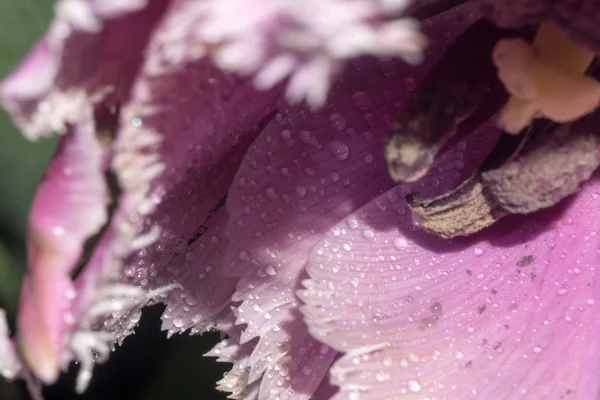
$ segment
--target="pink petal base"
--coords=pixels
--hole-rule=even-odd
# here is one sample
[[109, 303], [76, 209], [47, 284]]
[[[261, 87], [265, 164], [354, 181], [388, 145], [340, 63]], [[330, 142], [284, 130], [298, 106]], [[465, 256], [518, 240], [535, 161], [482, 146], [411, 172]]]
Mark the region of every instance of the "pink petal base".
[[[392, 398], [421, 399], [546, 399], [551, 397], [570, 399], [597, 399], [600, 393], [597, 371], [600, 366], [600, 341], [597, 334], [600, 324], [597, 265], [600, 259], [599, 218], [594, 211], [600, 198], [597, 177], [576, 196], [557, 208], [523, 218], [509, 218], [477, 237], [462, 240], [444, 241], [423, 233], [405, 217], [406, 207], [398, 198], [401, 187], [395, 188], [330, 230], [328, 237], [319, 243], [309, 258], [307, 288], [301, 295], [306, 304], [303, 308], [311, 334], [345, 354], [331, 369], [332, 382], [342, 388], [335, 398], [370, 399]], [[367, 238], [363, 235], [367, 229], [375, 233]]]

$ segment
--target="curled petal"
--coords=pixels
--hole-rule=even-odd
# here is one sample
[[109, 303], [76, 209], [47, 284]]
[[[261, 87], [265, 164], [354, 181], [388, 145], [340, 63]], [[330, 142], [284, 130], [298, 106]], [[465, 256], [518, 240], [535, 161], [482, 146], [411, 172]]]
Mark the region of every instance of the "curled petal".
[[84, 243], [106, 223], [109, 198], [103, 167], [103, 150], [95, 135], [95, 126], [89, 109], [79, 123], [71, 127], [63, 139], [34, 198], [29, 218], [28, 235], [28, 266], [22, 288], [17, 324], [18, 328], [17, 335], [20, 348], [28, 365], [43, 382], [50, 383], [56, 379], [60, 369], [64, 338], [70, 329], [65, 323], [71, 311], [70, 304], [73, 293], [70, 275], [77, 266], [83, 253]]

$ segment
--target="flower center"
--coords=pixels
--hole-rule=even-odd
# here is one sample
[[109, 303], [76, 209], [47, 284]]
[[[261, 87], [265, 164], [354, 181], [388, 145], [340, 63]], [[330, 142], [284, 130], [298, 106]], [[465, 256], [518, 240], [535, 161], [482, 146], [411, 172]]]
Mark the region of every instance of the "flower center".
[[466, 135], [494, 119], [507, 135], [499, 135], [494, 149], [467, 180], [454, 189], [433, 198], [426, 198], [418, 193], [409, 194], [406, 199], [415, 220], [423, 229], [445, 238], [470, 235], [493, 224], [499, 219], [511, 214], [529, 214], [552, 206], [578, 191], [581, 184], [589, 179], [600, 164], [600, 135], [596, 134], [600, 113], [595, 111], [600, 105], [600, 83], [586, 74], [594, 60], [594, 54], [574, 43], [550, 20], [541, 24], [532, 43], [525, 40], [527, 33], [503, 30], [483, 19], [474, 24], [455, 41], [413, 94], [390, 131], [385, 152], [391, 177], [397, 181], [411, 182], [419, 179], [429, 171], [438, 152], [449, 139], [461, 131]]
[[499, 124], [508, 133], [515, 134], [531, 124], [534, 118], [541, 117], [562, 123], [574, 121], [596, 109], [600, 104], [600, 84], [595, 79], [583, 75], [593, 60], [593, 53], [574, 43], [561, 32], [551, 20], [540, 25], [535, 41], [531, 44], [520, 38], [504, 39], [498, 41], [493, 52], [493, 60], [498, 69], [498, 75], [511, 97], [500, 113]]

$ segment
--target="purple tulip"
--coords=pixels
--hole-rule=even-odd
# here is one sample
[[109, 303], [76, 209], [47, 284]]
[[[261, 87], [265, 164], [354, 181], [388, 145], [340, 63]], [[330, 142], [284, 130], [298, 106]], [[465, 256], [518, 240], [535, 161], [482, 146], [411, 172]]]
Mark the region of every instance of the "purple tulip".
[[414, 2], [404, 0], [60, 0], [52, 26], [19, 67], [0, 85], [0, 99], [27, 137], [33, 140], [57, 132], [63, 137], [33, 200], [28, 229], [28, 267], [23, 284], [16, 331], [12, 337], [0, 312], [0, 373], [8, 379], [23, 378], [35, 393], [39, 382], [51, 385], [72, 361], [80, 362], [77, 391], [87, 388], [95, 362], [102, 362], [134, 329], [146, 304], [165, 303], [161, 327], [169, 333], [198, 333], [217, 328], [224, 339], [206, 355], [234, 365], [217, 385], [236, 399], [600, 399], [600, 303], [596, 270], [600, 256], [599, 217], [593, 211], [600, 201], [600, 189], [595, 171], [600, 164], [600, 138], [597, 131], [600, 87], [594, 55], [600, 53], [599, 4], [587, 0], [437, 0]]

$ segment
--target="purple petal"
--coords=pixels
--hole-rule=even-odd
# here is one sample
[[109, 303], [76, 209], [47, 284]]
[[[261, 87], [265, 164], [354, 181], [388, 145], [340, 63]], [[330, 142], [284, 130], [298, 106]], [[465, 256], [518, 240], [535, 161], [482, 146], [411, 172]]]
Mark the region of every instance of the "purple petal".
[[[406, 99], [405, 80], [417, 81], [423, 78], [423, 70], [414, 71], [390, 61], [359, 60], [349, 69], [332, 92], [331, 103], [322, 111], [312, 115], [303, 107], [282, 107], [248, 151], [230, 190], [227, 205], [230, 215], [230, 223], [226, 231], [231, 243], [226, 254], [226, 272], [240, 278], [233, 300], [243, 302], [235, 309], [237, 323], [248, 325], [240, 337], [241, 343], [260, 338], [249, 360], [249, 382], [261, 380], [259, 399], [277, 395], [283, 398], [302, 398], [310, 396], [320, 384], [336, 354], [326, 346], [310, 338], [298, 314], [298, 300], [295, 295], [303, 275], [307, 254], [333, 224], [393, 185], [386, 172], [381, 149], [395, 113]], [[448, 16], [433, 24], [433, 37], [457, 34], [464, 26]], [[427, 66], [440, 57], [441, 44]], [[448, 15], [463, 17], [460, 12]]]
[[[402, 1], [398, 2], [363, 0], [306, 0], [301, 3], [291, 2], [264, 2], [258, 7], [244, 0], [234, 0], [226, 2], [219, 0], [209, 0], [201, 3], [189, 3], [189, 13], [196, 16], [195, 36], [213, 47], [212, 55], [216, 63], [224, 69], [245, 74], [254, 74], [257, 87], [264, 89], [272, 87], [280, 81], [289, 76], [288, 97], [295, 102], [306, 99], [313, 107], [322, 106], [325, 102], [331, 81], [340, 71], [347, 60], [361, 55], [398, 56], [412, 62], [420, 61], [427, 40], [419, 31], [418, 21], [408, 18], [398, 18], [409, 3]], [[392, 20], [386, 19], [393, 16], [397, 17]]]
[[[122, 108], [119, 131], [115, 141], [112, 167], [118, 178], [121, 192], [116, 210], [109, 227], [84, 270], [77, 279], [77, 313], [78, 329], [72, 340], [81, 358], [95, 348], [86, 347], [86, 343], [100, 343], [101, 350], [108, 344], [121, 341], [131, 333], [139, 320], [141, 308], [151, 302], [167, 302], [167, 309], [163, 317], [163, 327], [173, 333], [191, 328], [193, 332], [203, 331], [216, 324], [226, 311], [236, 280], [222, 277], [221, 258], [228, 241], [219, 233], [227, 219], [226, 209], [215, 207], [226, 193], [246, 149], [260, 128], [261, 120], [268, 117], [274, 106], [274, 92], [258, 93], [246, 82], [223, 73], [204, 60], [159, 71], [155, 67], [166, 58], [161, 41], [171, 18], [178, 18], [177, 9], [172, 9], [158, 27], [150, 45], [149, 57], [141, 69], [133, 88], [131, 98]], [[82, 361], [81, 389], [85, 385], [92, 367], [87, 361]]]
[[54, 131], [62, 131], [65, 123], [75, 123], [89, 103], [98, 103], [104, 100], [111, 104], [125, 99], [140, 63], [147, 40], [156, 22], [161, 16], [168, 2], [159, 0], [146, 1], [136, 0], [102, 2], [97, 0], [63, 0], [57, 3], [57, 15], [51, 27], [17, 69], [3, 81], [0, 87], [0, 100], [28, 138], [33, 139], [49, 134]]
[[[596, 374], [600, 358], [600, 341], [595, 333], [600, 327], [596, 269], [599, 259], [598, 218], [594, 212], [599, 197], [597, 175], [568, 206], [523, 218], [507, 218], [483, 235], [463, 240], [443, 241], [420, 232], [404, 216], [406, 205], [396, 200], [403, 188], [394, 188], [351, 216], [353, 230], [342, 223], [332, 228], [311, 254], [307, 268], [310, 278], [302, 295], [306, 305], [303, 309], [311, 334], [345, 354], [331, 369], [332, 382], [342, 388], [336, 398], [378, 399], [402, 395], [408, 398], [457, 398], [461, 399], [540, 398], [559, 396], [581, 399], [598, 398], [600, 389]], [[360, 233], [366, 230], [375, 232], [368, 240]]]

